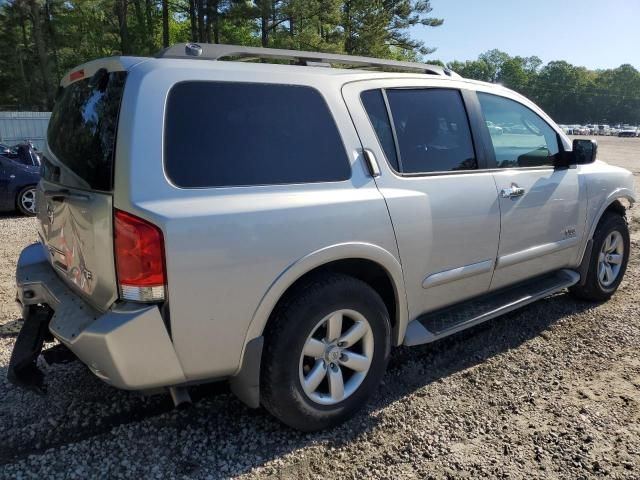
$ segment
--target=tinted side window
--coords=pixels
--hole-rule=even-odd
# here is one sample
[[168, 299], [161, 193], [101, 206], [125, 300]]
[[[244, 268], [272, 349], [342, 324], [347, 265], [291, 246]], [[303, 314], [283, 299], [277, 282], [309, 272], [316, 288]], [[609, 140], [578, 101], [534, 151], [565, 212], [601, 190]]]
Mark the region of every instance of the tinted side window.
[[386, 91], [399, 145], [401, 169], [405, 173], [421, 173], [476, 169], [477, 165], [467, 116], [461, 96], [457, 90], [443, 89], [395, 89]]
[[164, 141], [165, 167], [168, 176], [176, 186], [188, 188], [279, 184], [340, 181], [350, 178], [350, 164], [333, 118], [321, 94], [313, 88], [285, 85], [191, 81], [177, 84], [171, 89], [167, 103]]
[[559, 152], [557, 134], [546, 122], [535, 113], [520, 103], [503, 97], [479, 92], [478, 96], [491, 138], [498, 168], [508, 168], [542, 166], [548, 166], [553, 165], [553, 156]]
[[381, 90], [371, 90], [362, 92], [361, 99], [367, 113], [381, 145], [390, 164], [396, 171], [400, 170], [397, 157], [395, 144], [392, 130], [382, 92]]

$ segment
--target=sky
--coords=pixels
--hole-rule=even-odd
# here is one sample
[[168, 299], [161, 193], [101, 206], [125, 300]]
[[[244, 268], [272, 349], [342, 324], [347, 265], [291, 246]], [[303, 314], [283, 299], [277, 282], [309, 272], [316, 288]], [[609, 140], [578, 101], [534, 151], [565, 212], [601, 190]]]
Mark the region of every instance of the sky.
[[614, 68], [628, 62], [640, 70], [640, 0], [431, 0], [432, 11], [430, 16], [445, 19], [441, 27], [414, 27], [411, 33], [412, 37], [424, 41], [428, 47], [438, 47], [436, 51], [425, 59], [437, 59], [447, 62], [453, 60], [474, 60], [483, 52], [496, 48], [515, 56], [538, 56], [546, 63], [552, 60], [565, 60], [575, 65], [592, 69], [603, 68]]

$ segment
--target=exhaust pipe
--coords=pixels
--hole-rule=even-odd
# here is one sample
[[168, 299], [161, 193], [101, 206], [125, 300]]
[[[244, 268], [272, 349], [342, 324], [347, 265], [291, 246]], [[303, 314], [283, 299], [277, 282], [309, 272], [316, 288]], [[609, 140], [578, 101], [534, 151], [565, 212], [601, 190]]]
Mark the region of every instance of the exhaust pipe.
[[177, 409], [182, 409], [186, 408], [192, 404], [192, 401], [187, 388], [185, 387], [169, 387], [168, 389], [175, 407]]

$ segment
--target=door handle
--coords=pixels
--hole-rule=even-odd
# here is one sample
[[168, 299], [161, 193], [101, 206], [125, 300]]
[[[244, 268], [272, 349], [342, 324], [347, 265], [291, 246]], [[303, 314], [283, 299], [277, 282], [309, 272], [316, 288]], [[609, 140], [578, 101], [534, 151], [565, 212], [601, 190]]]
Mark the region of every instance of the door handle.
[[525, 189], [521, 187], [520, 188], [517, 184], [513, 183], [510, 188], [502, 189], [500, 193], [501, 198], [514, 198], [523, 196], [525, 193]]
[[380, 171], [378, 163], [376, 158], [373, 152], [368, 149], [364, 149], [363, 154], [366, 160], [369, 172], [372, 177], [376, 177], [380, 176]]

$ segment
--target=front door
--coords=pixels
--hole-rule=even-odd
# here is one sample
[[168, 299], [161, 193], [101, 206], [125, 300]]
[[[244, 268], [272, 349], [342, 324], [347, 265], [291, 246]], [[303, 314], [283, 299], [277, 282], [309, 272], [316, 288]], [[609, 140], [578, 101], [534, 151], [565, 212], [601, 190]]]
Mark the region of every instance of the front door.
[[381, 173], [376, 182], [386, 201], [395, 231], [403, 268], [410, 315], [414, 318], [423, 313], [484, 293], [489, 289], [498, 246], [499, 224], [499, 208], [496, 188], [492, 173], [483, 168], [484, 155], [475, 148], [462, 92], [456, 88], [435, 88], [430, 85], [408, 84], [403, 88], [396, 79], [392, 85], [379, 81], [346, 85], [343, 93], [353, 117], [364, 148], [371, 150], [378, 161]]
[[554, 129], [538, 115], [523, 104], [511, 99], [486, 93], [477, 94], [491, 140], [497, 168], [494, 174], [499, 196], [501, 215], [501, 229], [497, 263], [491, 288], [495, 289], [547, 272], [570, 266], [574, 261], [584, 228], [585, 202], [580, 201], [580, 181], [576, 168], [555, 169], [553, 165], [554, 157], [559, 151], [558, 135]]

